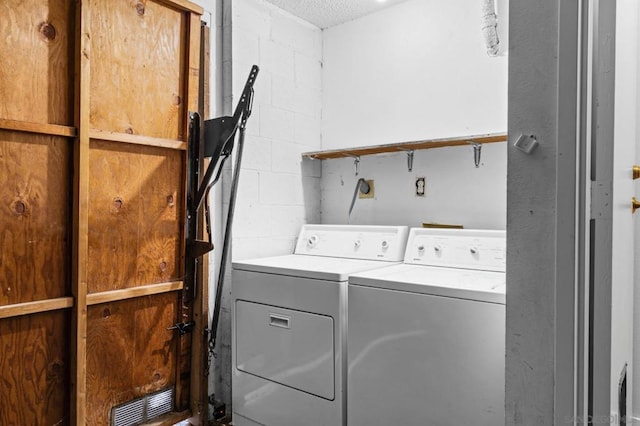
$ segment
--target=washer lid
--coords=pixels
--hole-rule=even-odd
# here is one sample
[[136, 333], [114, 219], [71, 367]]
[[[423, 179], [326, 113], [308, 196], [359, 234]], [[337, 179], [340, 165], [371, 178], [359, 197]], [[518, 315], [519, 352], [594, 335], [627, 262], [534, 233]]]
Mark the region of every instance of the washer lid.
[[469, 270], [439, 267], [435, 267], [416, 265], [400, 264], [379, 269], [354, 274], [349, 277], [349, 284], [441, 296], [504, 304], [506, 288], [506, 274], [501, 272]]
[[293, 254], [281, 256], [247, 260], [245, 261], [233, 262], [233, 269], [247, 271], [306, 278], [319, 279], [329, 281], [347, 281], [349, 276], [354, 273], [383, 267], [394, 264], [386, 261], [352, 259], [315, 256]]

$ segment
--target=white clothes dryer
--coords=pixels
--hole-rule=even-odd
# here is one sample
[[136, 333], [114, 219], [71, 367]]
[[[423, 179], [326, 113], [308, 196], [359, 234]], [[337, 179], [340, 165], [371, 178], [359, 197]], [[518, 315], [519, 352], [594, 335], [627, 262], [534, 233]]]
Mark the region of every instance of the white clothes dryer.
[[404, 264], [350, 275], [348, 289], [348, 426], [355, 426], [396, 424], [406, 426], [495, 426], [504, 424], [505, 316], [505, 233], [501, 231], [459, 230], [440, 230], [411, 228]]
[[306, 225], [300, 231], [294, 254], [233, 263], [232, 304], [232, 397], [234, 425], [299, 426], [333, 426], [346, 425], [346, 344], [347, 282], [350, 274], [378, 268], [402, 261], [409, 228], [391, 226]]

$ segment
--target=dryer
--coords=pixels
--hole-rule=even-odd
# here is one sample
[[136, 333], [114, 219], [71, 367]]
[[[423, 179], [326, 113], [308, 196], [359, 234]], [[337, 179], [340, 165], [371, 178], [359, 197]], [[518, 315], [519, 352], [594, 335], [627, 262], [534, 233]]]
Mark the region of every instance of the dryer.
[[493, 426], [504, 424], [505, 318], [505, 231], [419, 229], [411, 229], [403, 264], [350, 275], [348, 289], [348, 426], [395, 424], [406, 426], [460, 426], [464, 425]]
[[234, 424], [238, 426], [255, 425], [280, 426], [331, 426], [346, 425], [346, 356], [347, 284], [349, 275], [402, 262], [409, 228], [389, 226], [304, 225], [299, 235], [294, 253], [289, 255], [243, 261], [233, 263], [232, 298], [232, 399]]

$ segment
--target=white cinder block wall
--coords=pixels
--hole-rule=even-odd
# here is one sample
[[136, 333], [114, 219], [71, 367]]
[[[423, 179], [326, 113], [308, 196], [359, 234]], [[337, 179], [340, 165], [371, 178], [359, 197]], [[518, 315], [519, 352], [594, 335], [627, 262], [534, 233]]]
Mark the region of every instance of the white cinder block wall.
[[252, 64], [261, 66], [256, 85], [253, 111], [248, 126], [233, 232], [233, 260], [291, 253], [301, 225], [308, 222], [320, 222], [320, 163], [301, 161], [301, 152], [321, 149], [321, 107], [322, 79], [321, 75], [322, 37], [320, 29], [285, 12], [262, 0], [233, 0], [232, 5], [232, 59], [234, 106], [243, 87]]
[[[291, 253], [301, 225], [307, 222], [318, 223], [320, 219], [320, 163], [301, 161], [301, 153], [320, 149], [321, 115], [321, 65], [322, 45], [321, 30], [261, 0], [224, 0], [220, 20], [221, 28], [216, 37], [220, 37], [222, 86], [220, 90], [223, 99], [220, 114], [231, 115], [237, 103], [252, 65], [256, 64], [261, 68], [256, 82], [252, 116], [248, 122], [230, 248], [232, 261]], [[226, 403], [229, 413], [231, 409], [231, 265], [227, 262], [216, 351], [218, 355], [214, 362], [214, 379], [212, 383], [216, 398]], [[214, 201], [216, 236], [219, 241], [215, 267], [210, 269], [210, 283], [217, 283], [219, 255], [222, 244], [220, 239], [228, 206], [232, 167], [227, 164], [222, 180], [223, 195]], [[215, 284], [210, 284], [211, 294], [215, 293]]]
[[[474, 0], [444, 2], [436, 0], [411, 0], [356, 20], [323, 30], [323, 99], [322, 144], [324, 149], [330, 149], [489, 133], [507, 132], [507, 56], [503, 52], [498, 57], [487, 57], [480, 26], [481, 2]], [[419, 226], [423, 222], [455, 223], [470, 227], [501, 229], [506, 228], [506, 147], [504, 142], [483, 146], [481, 168], [474, 168], [472, 147], [461, 147], [416, 151], [412, 173], [407, 172], [406, 154], [361, 157], [360, 176], [375, 181], [375, 199], [358, 199], [350, 220], [355, 224], [396, 224]], [[346, 223], [348, 209], [357, 179], [354, 174], [353, 160], [323, 160], [322, 199], [322, 223]], [[501, 52], [507, 51], [507, 1], [497, 1]], [[414, 189], [415, 177], [427, 177], [426, 198], [416, 198]]]

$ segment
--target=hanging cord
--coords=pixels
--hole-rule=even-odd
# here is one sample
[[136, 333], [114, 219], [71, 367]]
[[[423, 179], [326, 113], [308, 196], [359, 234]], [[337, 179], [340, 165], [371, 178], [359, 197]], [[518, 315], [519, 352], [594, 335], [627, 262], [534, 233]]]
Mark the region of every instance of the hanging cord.
[[350, 220], [351, 214], [355, 204], [359, 191], [367, 195], [370, 191], [370, 187], [369, 185], [364, 178], [360, 178], [357, 182], [355, 188], [355, 189], [350, 206], [348, 214], [349, 221], [350, 223]]

